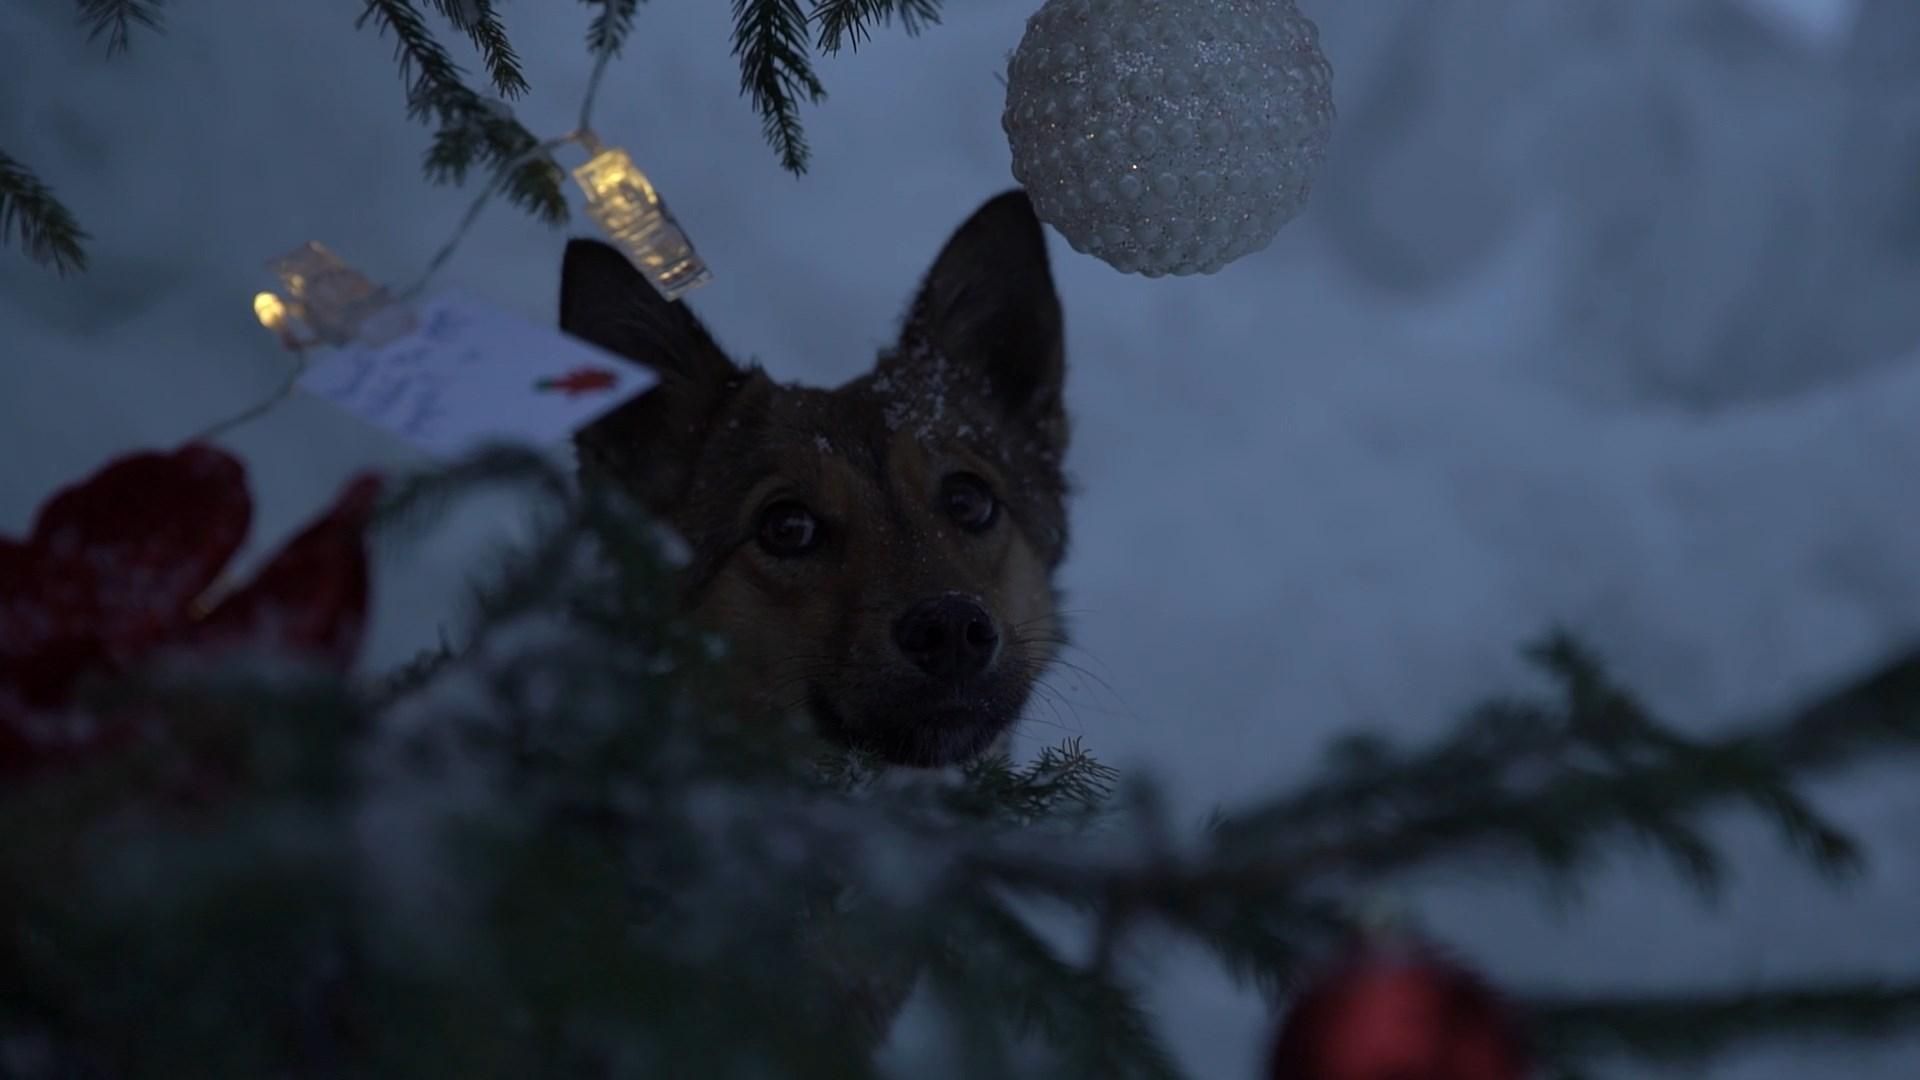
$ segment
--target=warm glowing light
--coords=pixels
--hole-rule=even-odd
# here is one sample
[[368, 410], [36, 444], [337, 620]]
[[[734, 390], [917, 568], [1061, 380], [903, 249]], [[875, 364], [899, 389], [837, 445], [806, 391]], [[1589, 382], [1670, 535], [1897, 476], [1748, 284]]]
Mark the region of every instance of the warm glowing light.
[[254, 312], [261, 325], [270, 331], [281, 333], [286, 329], [288, 315], [287, 307], [280, 297], [271, 292], [262, 292], [257, 294], [253, 301]]
[[343, 345], [356, 339], [367, 339], [369, 327], [378, 331], [370, 336], [384, 341], [406, 330], [408, 324], [383, 317], [394, 304], [389, 292], [360, 273], [318, 242], [310, 242], [270, 262], [269, 267], [281, 281], [287, 298], [283, 303], [284, 310], [328, 344]]
[[590, 160], [572, 171], [587, 198], [587, 213], [636, 264], [666, 299], [673, 300], [711, 280], [711, 275], [650, 181], [625, 151], [615, 148], [598, 149]]

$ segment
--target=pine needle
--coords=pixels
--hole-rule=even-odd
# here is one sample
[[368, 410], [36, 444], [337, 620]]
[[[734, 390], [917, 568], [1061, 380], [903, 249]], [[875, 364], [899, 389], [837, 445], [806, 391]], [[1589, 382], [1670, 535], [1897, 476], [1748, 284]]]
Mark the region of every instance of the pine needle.
[[81, 21], [89, 27], [89, 40], [97, 40], [105, 36], [109, 55], [124, 52], [129, 48], [132, 34], [136, 26], [151, 30], [159, 30], [164, 0], [81, 0]]
[[811, 67], [805, 15], [796, 0], [734, 0], [733, 52], [741, 66], [741, 88], [763, 120], [763, 134], [775, 148], [785, 168], [797, 175], [805, 173], [810, 153], [798, 116], [800, 99], [816, 104], [825, 99], [825, 89]]
[[24, 165], [0, 150], [0, 244], [19, 244], [33, 262], [53, 267], [58, 274], [84, 271], [88, 262], [83, 245], [90, 238], [68, 209], [36, 175]]

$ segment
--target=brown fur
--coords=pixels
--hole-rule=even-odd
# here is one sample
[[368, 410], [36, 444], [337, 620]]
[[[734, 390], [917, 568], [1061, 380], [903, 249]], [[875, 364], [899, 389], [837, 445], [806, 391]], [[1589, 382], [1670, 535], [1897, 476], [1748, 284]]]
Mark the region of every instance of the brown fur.
[[[804, 716], [826, 737], [872, 750], [896, 764], [931, 766], [965, 760], [1005, 739], [1063, 638], [1053, 577], [1067, 550], [1062, 320], [1041, 229], [1024, 194], [1015, 190], [987, 202], [954, 233], [920, 287], [895, 346], [881, 353], [872, 371], [832, 391], [785, 385], [730, 360], [684, 304], [664, 301], [618, 252], [590, 240], [570, 243], [563, 272], [561, 327], [657, 371], [662, 383], [582, 431], [576, 440], [585, 480], [619, 484], [679, 532], [694, 554], [684, 574], [684, 603], [690, 616], [729, 641], [734, 705], [761, 718]], [[915, 660], [899, 627], [909, 611], [943, 596], [983, 609], [999, 641], [983, 671], [952, 677]], [[819, 545], [805, 554], [781, 556], [760, 542], [769, 508], [798, 502], [812, 513]], [[976, 532], [961, 527], [944, 493], [957, 472], [982, 478], [999, 507], [990, 525]]]

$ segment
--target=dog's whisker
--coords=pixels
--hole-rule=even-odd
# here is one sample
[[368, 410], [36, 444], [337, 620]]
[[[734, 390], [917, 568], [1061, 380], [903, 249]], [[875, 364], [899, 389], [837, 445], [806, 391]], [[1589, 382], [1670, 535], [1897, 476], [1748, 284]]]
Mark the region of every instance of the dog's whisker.
[[1051, 669], [1063, 670], [1083, 678], [1094, 684], [1117, 702], [1124, 705], [1124, 698], [1105, 676], [1083, 665], [1055, 655], [1047, 666]]
[[1057, 717], [1063, 713], [1071, 716], [1079, 733], [1083, 732], [1084, 726], [1080, 721], [1079, 704], [1043, 680], [1034, 683], [1034, 693], [1042, 700], [1046, 701]]

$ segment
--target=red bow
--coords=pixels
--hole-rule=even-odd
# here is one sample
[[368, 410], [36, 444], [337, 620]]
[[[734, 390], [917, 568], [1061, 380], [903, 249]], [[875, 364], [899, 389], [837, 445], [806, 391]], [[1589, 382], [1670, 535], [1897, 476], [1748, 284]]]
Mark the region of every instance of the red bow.
[[172, 453], [144, 452], [117, 458], [83, 481], [58, 492], [42, 506], [24, 542], [0, 537], [0, 775], [47, 765], [97, 745], [113, 732], [110, 726], [61, 722], [83, 678], [118, 673], [162, 650], [187, 649], [199, 655], [250, 646], [312, 659], [343, 672], [359, 654], [369, 593], [365, 532], [381, 485], [370, 473], [353, 477], [329, 509], [284, 546], [250, 582], [206, 607], [206, 594], [246, 538], [253, 510], [244, 468], [234, 456], [205, 444], [190, 444]]

